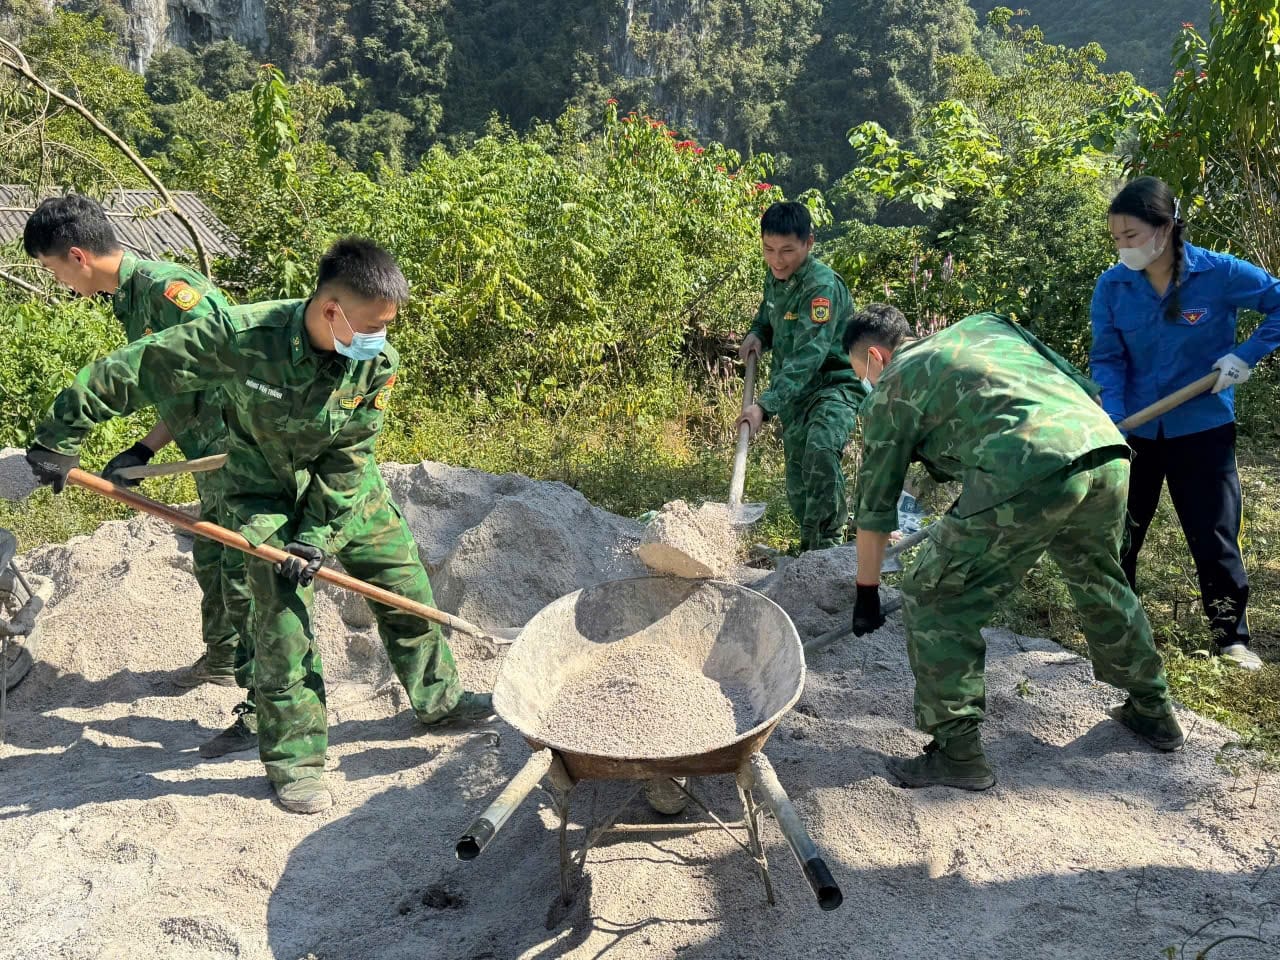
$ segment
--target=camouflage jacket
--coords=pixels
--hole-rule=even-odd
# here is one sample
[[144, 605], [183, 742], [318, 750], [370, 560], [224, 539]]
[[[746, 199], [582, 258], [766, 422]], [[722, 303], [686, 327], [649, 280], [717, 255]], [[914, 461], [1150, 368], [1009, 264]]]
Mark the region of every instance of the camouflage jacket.
[[213, 310], [205, 317], [150, 334], [80, 371], [72, 384], [56, 397], [50, 417], [36, 429], [36, 442], [61, 453], [75, 453], [93, 425], [157, 403], [163, 398], [221, 388], [227, 396], [228, 461], [222, 469], [227, 507], [245, 537], [257, 546], [287, 526], [288, 536], [333, 552], [348, 542], [343, 532], [350, 522], [379, 505], [382, 483], [374, 458], [374, 446], [398, 365], [398, 354], [389, 346], [374, 360], [356, 362], [312, 347], [304, 326], [305, 300], [290, 300]]
[[772, 354], [769, 385], [757, 401], [769, 416], [779, 416], [785, 421], [803, 412], [817, 389], [834, 384], [855, 384], [861, 387], [842, 348], [841, 340], [853, 311], [850, 294], [842, 279], [829, 267], [811, 255], [787, 281], [778, 281], [766, 270], [762, 303], [750, 330]]
[[888, 533], [898, 526], [896, 506], [909, 463], [919, 460], [937, 481], [961, 480], [964, 488], [952, 511], [962, 518], [995, 507], [1092, 451], [1115, 447], [1118, 455], [1128, 449], [1109, 416], [1094, 401], [1099, 387], [1027, 331], [1000, 315], [985, 313], [966, 318], [937, 333], [898, 348], [862, 408], [863, 448], [856, 500], [856, 525], [861, 529]]
[[[155, 331], [167, 329], [173, 325], [208, 316], [216, 307], [229, 308], [226, 298], [205, 276], [185, 266], [163, 261], [143, 261], [126, 251], [119, 269], [119, 285], [112, 298], [113, 312], [124, 328], [127, 340], [132, 342]], [[214, 388], [206, 392], [181, 394], [162, 398], [155, 405], [157, 412], [186, 458], [196, 458], [225, 450], [226, 430], [222, 412], [223, 396], [221, 389]]]

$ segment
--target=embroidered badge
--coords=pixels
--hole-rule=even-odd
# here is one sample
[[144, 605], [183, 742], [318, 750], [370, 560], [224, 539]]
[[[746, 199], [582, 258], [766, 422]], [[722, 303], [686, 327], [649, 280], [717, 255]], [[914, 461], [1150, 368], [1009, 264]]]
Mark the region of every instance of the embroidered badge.
[[830, 302], [828, 298], [822, 297], [816, 297], [811, 301], [810, 310], [810, 316], [813, 323], [818, 324], [826, 323], [830, 318]]
[[343, 409], [350, 410], [357, 409], [364, 399], [363, 395], [357, 395], [353, 396], [340, 398], [340, 405]]
[[788, 312], [784, 314], [784, 320], [794, 320], [798, 319], [798, 314], [794, 312]]
[[1195, 308], [1182, 311], [1181, 316], [1191, 325], [1195, 325], [1209, 313], [1208, 308]]
[[389, 400], [389, 396], [397, 376], [393, 374], [381, 390], [376, 395], [373, 402], [375, 409], [380, 410], [384, 410]]
[[275, 399], [283, 399], [284, 395], [283, 391], [279, 388], [261, 382], [253, 378], [246, 378], [245, 385], [251, 389]]
[[194, 307], [202, 298], [202, 294], [188, 284], [182, 281], [174, 281], [167, 286], [163, 295], [182, 310], [187, 311]]

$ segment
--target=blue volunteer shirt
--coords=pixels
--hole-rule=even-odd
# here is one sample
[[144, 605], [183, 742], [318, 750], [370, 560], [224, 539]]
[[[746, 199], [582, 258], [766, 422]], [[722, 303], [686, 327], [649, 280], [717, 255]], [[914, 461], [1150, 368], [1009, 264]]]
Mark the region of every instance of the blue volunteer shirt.
[[[1103, 407], [1116, 422], [1211, 372], [1214, 361], [1233, 352], [1251, 367], [1280, 345], [1280, 281], [1258, 267], [1230, 255], [1184, 244], [1182, 283], [1177, 292], [1181, 312], [1175, 321], [1165, 318], [1165, 309], [1174, 292], [1173, 287], [1161, 298], [1143, 274], [1118, 264], [1107, 271], [1097, 281], [1091, 307], [1092, 345], [1090, 353], [1091, 377], [1101, 387]], [[1141, 438], [1177, 437], [1217, 427], [1234, 421], [1234, 391], [1232, 387], [1217, 394], [1202, 394], [1132, 432]], [[1247, 341], [1236, 344], [1237, 317], [1242, 308], [1264, 313], [1263, 321]]]

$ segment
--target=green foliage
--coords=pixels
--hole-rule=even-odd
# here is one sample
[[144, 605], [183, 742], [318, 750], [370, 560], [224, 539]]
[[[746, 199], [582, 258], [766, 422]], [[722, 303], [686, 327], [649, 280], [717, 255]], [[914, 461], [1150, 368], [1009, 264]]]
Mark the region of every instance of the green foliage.
[[1272, 0], [1216, 0], [1207, 40], [1190, 23], [1184, 24], [1174, 55], [1174, 75], [1162, 110], [1154, 106], [1143, 119], [1136, 156], [1131, 159], [1131, 168], [1165, 178], [1179, 195], [1190, 201], [1185, 215], [1195, 231], [1215, 246], [1229, 249], [1275, 272], [1280, 272], [1280, 7]]
[[[1024, 0], [1016, 5], [1027, 9], [1030, 17], [1043, 28], [1049, 43], [1080, 47], [1096, 41], [1108, 50], [1108, 63], [1115, 69], [1132, 73], [1144, 84], [1152, 87], [1164, 84], [1168, 73], [1168, 51], [1180, 22], [1189, 21], [1204, 24], [1208, 19], [1211, 0], [1131, 0], [1127, 3], [1117, 3], [1112, 0]], [[997, 7], [1007, 5], [1007, 0], [971, 0], [971, 4], [979, 14], [985, 14]]]
[[979, 310], [994, 309], [1015, 316], [1078, 365], [1087, 362], [1089, 304], [1095, 279], [1114, 259], [1105, 231], [1106, 185], [1119, 168], [1110, 148], [1126, 126], [1131, 111], [1150, 97], [1127, 76], [1101, 73], [1102, 53], [1096, 46], [1074, 51], [1046, 44], [1039, 30], [1020, 26], [1006, 7], [989, 18], [996, 35], [997, 68], [970, 56], [947, 60], [945, 86], [953, 98], [925, 108], [917, 122], [917, 147], [909, 148], [873, 122], [850, 130], [849, 140], [861, 160], [841, 184], [848, 193], [868, 192], [892, 204], [908, 204], [927, 217], [925, 229], [910, 234], [912, 242], [894, 257], [891, 244], [875, 243], [875, 262], [860, 260], [869, 229], [857, 227], [833, 247], [836, 267], [859, 283], [868, 270], [888, 299], [900, 306], [923, 332]]

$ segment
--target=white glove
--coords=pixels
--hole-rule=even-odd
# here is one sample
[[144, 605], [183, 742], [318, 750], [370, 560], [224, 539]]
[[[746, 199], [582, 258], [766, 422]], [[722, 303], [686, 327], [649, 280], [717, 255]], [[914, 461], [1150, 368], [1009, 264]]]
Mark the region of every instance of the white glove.
[[1242, 384], [1249, 379], [1251, 372], [1249, 365], [1234, 353], [1230, 353], [1218, 359], [1212, 367], [1220, 372], [1211, 392], [1216, 394], [1227, 388]]

